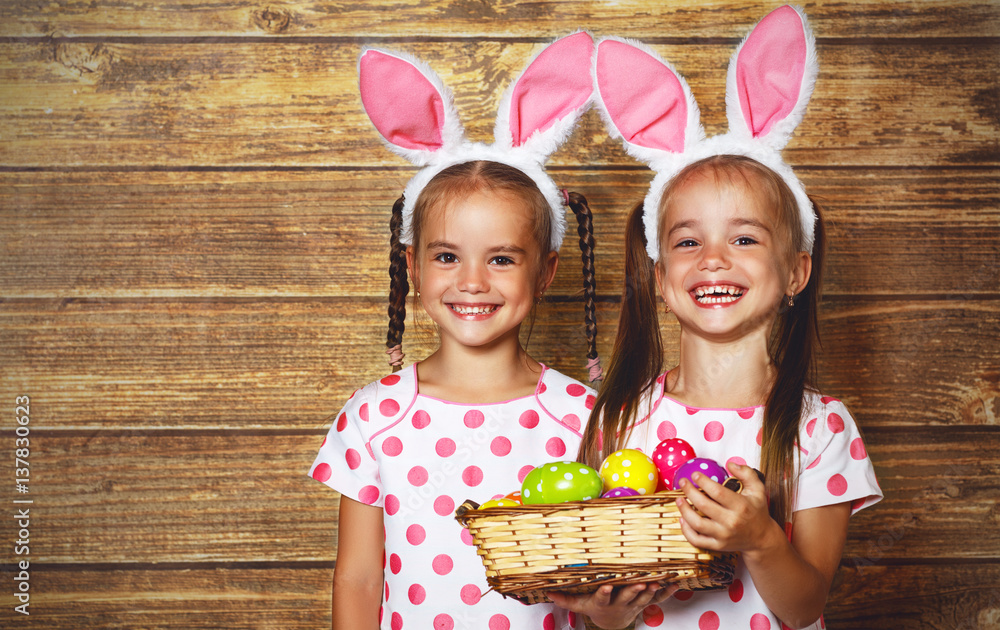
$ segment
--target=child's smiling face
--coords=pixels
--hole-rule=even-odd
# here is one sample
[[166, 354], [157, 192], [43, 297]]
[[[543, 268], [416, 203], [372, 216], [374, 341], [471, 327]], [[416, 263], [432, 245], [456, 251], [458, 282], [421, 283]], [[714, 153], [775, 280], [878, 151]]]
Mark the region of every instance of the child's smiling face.
[[775, 213], [750, 188], [754, 180], [752, 174], [741, 181], [707, 171], [691, 175], [673, 191], [661, 217], [660, 262], [656, 267], [657, 283], [664, 299], [678, 318], [683, 330], [718, 341], [733, 340], [755, 331], [769, 332], [784, 296], [801, 290], [809, 276], [809, 256], [803, 252], [795, 253], [785, 240], [786, 231], [777, 223]]
[[418, 244], [407, 249], [407, 260], [424, 309], [439, 328], [442, 344], [455, 341], [464, 346], [485, 347], [505, 341], [517, 341], [520, 324], [530, 313], [536, 299], [552, 280], [557, 264], [557, 252], [544, 252], [535, 237], [533, 211], [512, 194], [497, 190], [481, 190], [456, 199], [441, 207], [429, 209], [421, 225]]

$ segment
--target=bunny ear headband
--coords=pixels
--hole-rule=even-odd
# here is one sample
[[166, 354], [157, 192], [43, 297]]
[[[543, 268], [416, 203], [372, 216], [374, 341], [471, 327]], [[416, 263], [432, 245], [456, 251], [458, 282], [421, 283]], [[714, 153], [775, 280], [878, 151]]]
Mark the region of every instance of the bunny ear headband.
[[451, 93], [436, 74], [424, 63], [409, 55], [374, 49], [364, 49], [358, 61], [362, 103], [366, 112], [390, 150], [422, 168], [405, 186], [401, 243], [411, 245], [413, 208], [420, 192], [437, 173], [450, 166], [474, 160], [488, 160], [509, 165], [525, 173], [536, 183], [550, 206], [553, 226], [550, 243], [553, 250], [559, 250], [565, 231], [564, 196], [543, 169], [544, 162], [569, 136], [575, 123], [591, 104], [593, 85], [590, 75], [593, 41], [587, 32], [578, 32], [555, 41], [539, 53], [507, 90], [501, 100], [492, 145], [469, 142], [460, 123]]
[[730, 61], [726, 83], [726, 108], [729, 132], [707, 139], [700, 123], [699, 109], [684, 79], [652, 50], [637, 42], [612, 37], [598, 42], [593, 66], [597, 103], [612, 136], [621, 139], [628, 154], [648, 164], [656, 173], [644, 202], [644, 223], [648, 254], [654, 262], [660, 258], [656, 219], [663, 188], [685, 166], [712, 155], [733, 154], [749, 157], [772, 169], [787, 183], [796, 198], [805, 238], [804, 249], [812, 251], [816, 214], [802, 184], [780, 155], [802, 117], [811, 96], [818, 70], [814, 38], [801, 10], [785, 5], [764, 17], [738, 47]]

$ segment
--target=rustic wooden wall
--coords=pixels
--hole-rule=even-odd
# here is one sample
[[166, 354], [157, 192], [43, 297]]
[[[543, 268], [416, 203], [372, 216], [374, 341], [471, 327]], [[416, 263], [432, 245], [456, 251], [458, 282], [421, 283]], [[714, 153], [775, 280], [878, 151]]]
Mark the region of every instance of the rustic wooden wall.
[[[13, 628], [327, 628], [336, 536], [337, 496], [304, 476], [332, 414], [356, 386], [382, 375], [387, 211], [413, 170], [382, 148], [360, 109], [354, 63], [361, 43], [400, 47], [427, 59], [453, 88], [470, 135], [488, 141], [498, 97], [509, 79], [544, 42], [580, 27], [644, 39], [688, 76], [710, 134], [722, 130], [724, 68], [742, 33], [777, 4], [757, 1], [661, 0], [503, 2], [461, 0], [122, 2], [4, 0], [0, 13], [0, 317], [2, 510], [0, 516], [2, 626]], [[1000, 279], [1000, 6], [990, 1], [843, 1], [806, 3], [817, 37], [822, 69], [812, 105], [787, 153], [811, 191], [825, 200], [831, 240], [825, 310], [823, 387], [847, 400], [862, 424], [887, 500], [855, 518], [827, 614], [829, 628], [1000, 628]], [[622, 214], [643, 193], [651, 175], [609, 140], [592, 111], [570, 144], [557, 153], [550, 169], [559, 183], [588, 195], [596, 212], [602, 349], [608, 351], [617, 307]], [[581, 378], [584, 351], [569, 238], [553, 301], [542, 308], [530, 349], [541, 360]], [[16, 493], [14, 459], [17, 396], [30, 396], [30, 493]], [[15, 556], [15, 500], [30, 499], [30, 556]], [[17, 571], [10, 562], [30, 558], [30, 618], [14, 613]], [[409, 357], [425, 355], [434, 343], [429, 322], [418, 317], [406, 335]]]

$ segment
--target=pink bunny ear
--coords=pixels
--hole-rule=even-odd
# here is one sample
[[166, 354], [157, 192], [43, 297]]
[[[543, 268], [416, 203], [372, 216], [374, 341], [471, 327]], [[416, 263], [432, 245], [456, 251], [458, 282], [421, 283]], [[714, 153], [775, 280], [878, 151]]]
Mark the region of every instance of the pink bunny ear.
[[668, 63], [642, 44], [609, 37], [598, 44], [594, 72], [601, 111], [613, 136], [621, 137], [629, 154], [641, 160], [651, 162], [661, 158], [664, 152], [678, 154], [703, 136], [700, 126], [698, 108], [685, 81]]
[[419, 165], [427, 163], [433, 154], [449, 144], [452, 134], [462, 135], [449, 93], [435, 73], [418, 60], [407, 56], [369, 48], [363, 52], [359, 60], [359, 85], [363, 105], [367, 114], [391, 150]]
[[540, 160], [552, 153], [568, 136], [572, 126], [590, 104], [593, 89], [589, 71], [593, 49], [593, 40], [589, 33], [582, 31], [556, 40], [535, 57], [509, 89], [501, 100], [494, 136], [497, 144], [509, 147], [522, 147], [530, 143], [532, 152], [537, 152]]
[[794, 8], [786, 5], [775, 10], [762, 19], [739, 47], [731, 60], [727, 84], [727, 112], [732, 132], [763, 140], [770, 146], [779, 150], [786, 145], [792, 132], [801, 120], [812, 92], [818, 70], [814, 39], [803, 14]]

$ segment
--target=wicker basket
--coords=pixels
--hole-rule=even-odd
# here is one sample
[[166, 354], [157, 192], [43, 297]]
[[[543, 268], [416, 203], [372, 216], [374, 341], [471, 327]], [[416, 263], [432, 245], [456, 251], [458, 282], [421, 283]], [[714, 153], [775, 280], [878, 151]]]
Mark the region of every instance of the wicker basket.
[[679, 491], [668, 491], [645, 497], [611, 498], [569, 503], [478, 509], [478, 504], [468, 500], [456, 510], [456, 518], [471, 534], [484, 563], [488, 584], [499, 593], [531, 604], [549, 601], [545, 593], [553, 590], [576, 593], [594, 592], [603, 584], [619, 585], [655, 582], [663, 584], [678, 583], [683, 590], [703, 590], [724, 588], [733, 582], [737, 553], [703, 551], [689, 544], [681, 532], [676, 498], [684, 495]]

